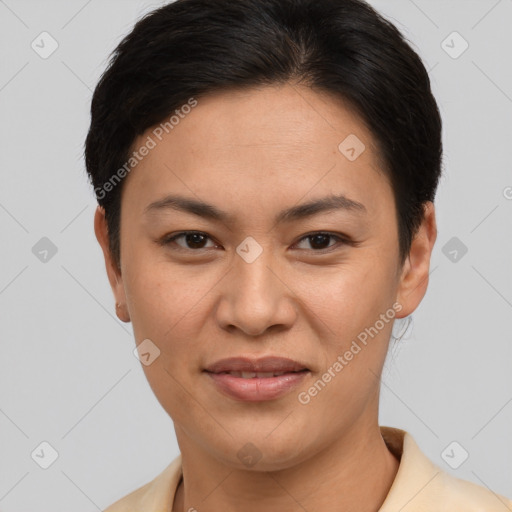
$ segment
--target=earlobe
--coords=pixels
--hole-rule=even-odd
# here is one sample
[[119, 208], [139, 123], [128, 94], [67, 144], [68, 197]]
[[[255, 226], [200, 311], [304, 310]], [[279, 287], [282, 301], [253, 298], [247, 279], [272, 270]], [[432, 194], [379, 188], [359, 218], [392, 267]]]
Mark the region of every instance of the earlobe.
[[121, 321], [129, 323], [130, 319], [126, 306], [126, 300], [123, 281], [120, 270], [115, 263], [111, 254], [108, 233], [108, 228], [105, 216], [105, 210], [100, 206], [98, 206], [95, 213], [94, 222], [94, 228], [95, 234], [104, 256], [106, 270], [110, 285], [112, 289], [116, 303], [116, 314]]
[[426, 292], [429, 279], [430, 263], [431, 255], [437, 235], [437, 228], [435, 216], [435, 209], [433, 203], [429, 201], [424, 206], [424, 217], [420, 226], [412, 242], [409, 254], [404, 264], [398, 288], [397, 300], [402, 306], [402, 310], [395, 316], [398, 318], [403, 318], [409, 315], [418, 307]]

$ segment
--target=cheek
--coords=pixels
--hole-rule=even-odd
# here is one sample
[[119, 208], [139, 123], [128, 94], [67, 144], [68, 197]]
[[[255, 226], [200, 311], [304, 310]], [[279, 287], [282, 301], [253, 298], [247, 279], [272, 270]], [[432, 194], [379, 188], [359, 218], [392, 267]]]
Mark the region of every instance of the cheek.
[[[193, 351], [200, 348], [200, 339], [205, 337], [204, 330], [214, 328], [215, 319], [210, 318], [214, 313], [216, 304], [222, 300], [222, 293], [233, 291], [226, 268], [191, 265], [176, 265], [148, 254], [130, 260], [124, 279], [131, 319], [137, 343], [145, 339], [159, 340], [165, 351], [172, 347], [174, 354]], [[378, 251], [368, 250], [358, 250], [337, 265], [301, 265], [284, 269], [279, 278], [286, 284], [281, 292], [297, 303], [299, 314], [298, 322], [301, 329], [308, 323], [313, 336], [316, 330], [320, 343], [340, 349], [363, 329], [374, 323], [393, 303], [394, 283], [390, 269], [392, 262], [375, 256]]]
[[205, 412], [201, 397], [195, 395], [193, 384], [182, 363], [184, 355], [171, 353], [163, 353], [149, 366], [143, 366], [145, 376], [157, 400], [174, 422], [181, 425], [186, 425], [190, 423], [190, 417], [195, 418], [194, 423], [200, 424], [203, 432], [216, 430], [210, 416]]
[[396, 283], [387, 261], [383, 259], [367, 258], [361, 253], [361, 257], [355, 258], [349, 263], [333, 268], [320, 270], [316, 276], [309, 274], [295, 281], [301, 284], [294, 290], [303, 301], [307, 311], [312, 312], [324, 326], [326, 337], [322, 337], [326, 344], [331, 346], [335, 349], [341, 349], [363, 330], [373, 324], [378, 320], [381, 313], [385, 313], [393, 304], [396, 293]]
[[125, 288], [127, 292], [127, 298], [131, 306], [130, 313], [136, 339], [153, 338], [166, 344], [169, 339], [180, 339], [185, 338], [191, 321], [197, 326], [201, 323], [196, 317], [203, 306], [203, 299], [214, 286], [216, 281], [214, 276], [195, 270], [192, 266], [187, 269], [173, 265], [169, 262], [158, 262], [140, 258], [144, 261], [134, 261], [125, 280]]
[[[334, 418], [338, 413], [336, 409], [328, 409], [329, 402], [342, 404], [347, 410], [358, 410], [371, 397], [387, 353], [388, 343], [396, 313], [394, 308], [396, 289], [395, 276], [391, 270], [393, 261], [371, 259], [349, 269], [339, 270], [326, 283], [325, 294], [315, 296], [315, 312], [329, 328], [326, 338], [322, 338], [324, 359], [323, 372], [329, 373], [323, 381], [328, 381], [324, 390], [319, 395], [317, 405], [325, 408], [325, 414]], [[320, 382], [319, 388], [324, 389]]]
[[130, 312], [135, 338], [138, 344], [147, 338], [157, 347], [158, 355], [150, 365], [142, 365], [147, 380], [159, 402], [174, 420], [179, 421], [186, 411], [196, 411], [197, 404], [190, 392], [197, 370], [197, 357], [200, 353], [201, 331], [204, 321], [204, 302], [209, 290], [215, 285], [215, 280], [194, 278], [191, 272], [179, 271], [168, 262], [160, 263], [141, 258], [138, 264], [133, 264], [125, 282], [127, 297], [131, 307]]
[[357, 265], [337, 269], [323, 283], [323, 287], [307, 293], [308, 306], [319, 320], [318, 324], [326, 327], [318, 338], [321, 348], [323, 366], [318, 377], [322, 381], [315, 388], [319, 390], [316, 405], [335, 421], [339, 410], [328, 407], [330, 403], [343, 404], [343, 408], [350, 411], [360, 410], [369, 399], [373, 399], [373, 392], [388, 350], [388, 343], [394, 319], [395, 311], [393, 307], [396, 290], [393, 273], [388, 268], [388, 262], [369, 259], [364, 262], [362, 258]]

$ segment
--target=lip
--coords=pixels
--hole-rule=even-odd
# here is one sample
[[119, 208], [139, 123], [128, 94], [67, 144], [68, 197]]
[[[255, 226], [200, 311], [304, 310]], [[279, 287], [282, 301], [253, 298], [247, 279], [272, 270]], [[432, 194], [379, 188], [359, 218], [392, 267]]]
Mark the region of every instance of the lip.
[[288, 358], [273, 356], [267, 356], [262, 358], [236, 357], [222, 359], [207, 367], [205, 371], [216, 374], [223, 372], [235, 371], [256, 372], [296, 372], [309, 369], [305, 365], [297, 361]]
[[[301, 363], [287, 358], [277, 357], [267, 357], [256, 359], [238, 357], [220, 360], [204, 370], [219, 391], [230, 398], [240, 401], [248, 401], [252, 402], [272, 400], [282, 397], [300, 384], [306, 376], [310, 374], [310, 370]], [[278, 376], [245, 378], [227, 373], [231, 372], [286, 372]]]

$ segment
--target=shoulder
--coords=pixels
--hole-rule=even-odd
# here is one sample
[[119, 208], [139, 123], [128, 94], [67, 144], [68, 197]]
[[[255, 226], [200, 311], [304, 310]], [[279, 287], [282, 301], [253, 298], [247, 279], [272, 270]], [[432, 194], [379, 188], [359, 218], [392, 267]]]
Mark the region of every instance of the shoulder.
[[140, 507], [144, 497], [148, 495], [152, 486], [153, 482], [152, 481], [144, 485], [131, 492], [127, 495], [121, 498], [106, 508], [103, 512], [131, 512], [136, 509]]
[[488, 488], [466, 480], [461, 479], [449, 474], [438, 468], [439, 472], [435, 478], [437, 482], [433, 489], [442, 501], [443, 505], [443, 510], [454, 510], [454, 507], [464, 507], [463, 510], [467, 512], [506, 512], [507, 508], [512, 512], [512, 500], [494, 492]]
[[395, 512], [399, 509], [403, 512], [425, 512], [429, 511], [444, 512], [462, 511], [467, 512], [501, 512], [512, 511], [512, 500], [494, 492], [486, 487], [454, 476], [432, 462], [420, 449], [411, 435], [404, 430], [388, 427], [381, 427], [381, 433], [388, 447], [400, 460], [400, 464], [397, 474], [386, 499], [378, 512]]
[[174, 500], [174, 495], [182, 474], [181, 471], [181, 454], [167, 466], [151, 481], [139, 487], [110, 505], [102, 512], [139, 512], [143, 510], [145, 512], [163, 512], [169, 510]]

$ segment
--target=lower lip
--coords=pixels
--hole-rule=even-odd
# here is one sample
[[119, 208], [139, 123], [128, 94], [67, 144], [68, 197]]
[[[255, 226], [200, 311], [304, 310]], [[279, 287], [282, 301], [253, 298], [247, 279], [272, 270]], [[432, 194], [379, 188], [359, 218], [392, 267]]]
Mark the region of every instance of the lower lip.
[[219, 374], [206, 372], [216, 385], [219, 390], [228, 396], [237, 400], [248, 401], [263, 401], [276, 399], [286, 394], [299, 385], [310, 371], [303, 371], [301, 372], [288, 373], [279, 376], [264, 378], [244, 378], [235, 376], [225, 373]]

